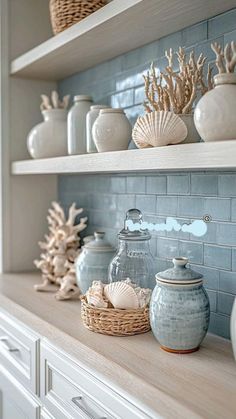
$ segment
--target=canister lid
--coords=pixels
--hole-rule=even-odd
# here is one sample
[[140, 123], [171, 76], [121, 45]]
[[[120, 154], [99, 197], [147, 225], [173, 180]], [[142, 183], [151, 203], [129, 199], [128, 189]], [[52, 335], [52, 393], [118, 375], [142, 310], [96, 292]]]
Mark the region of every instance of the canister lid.
[[90, 110], [99, 110], [108, 108], [108, 106], [106, 105], [100, 105], [96, 104], [98, 105], [92, 105], [90, 108]]
[[174, 267], [173, 267], [162, 272], [157, 273], [156, 276], [156, 280], [158, 281], [175, 284], [189, 284], [202, 282], [202, 278], [203, 276], [199, 273], [186, 266], [188, 262], [188, 259], [184, 257], [180, 257], [178, 258], [174, 258], [173, 261]]
[[105, 237], [105, 233], [103, 232], [95, 232], [94, 235], [94, 240], [92, 240], [85, 244], [85, 248], [95, 252], [114, 252], [115, 250], [112, 246], [104, 237]]
[[106, 107], [108, 108], [104, 108], [100, 110], [100, 114], [111, 113], [119, 113], [124, 114], [124, 110], [121, 108], [110, 108]]
[[92, 103], [92, 97], [88, 95], [78, 95], [74, 96], [74, 102], [81, 101], [91, 101]]
[[121, 230], [118, 235], [118, 238], [122, 240], [147, 240], [151, 238], [151, 236], [148, 230], [143, 228], [143, 223], [142, 214], [140, 210], [136, 209], [131, 209], [127, 211], [125, 220], [124, 225], [124, 229]]

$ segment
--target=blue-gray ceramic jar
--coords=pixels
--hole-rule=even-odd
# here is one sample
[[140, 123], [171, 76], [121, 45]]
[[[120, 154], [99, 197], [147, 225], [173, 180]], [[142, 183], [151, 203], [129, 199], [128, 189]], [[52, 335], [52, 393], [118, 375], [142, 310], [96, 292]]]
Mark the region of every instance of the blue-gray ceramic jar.
[[210, 312], [209, 298], [203, 286], [203, 282], [202, 275], [186, 267], [188, 260], [187, 258], [173, 258], [174, 267], [156, 275], [156, 286], [152, 294], [150, 305], [150, 321], [152, 330], [155, 337], [159, 342], [162, 349], [175, 353], [189, 353], [198, 350], [200, 345], [206, 334], [209, 326]]
[[88, 289], [92, 284], [93, 280], [100, 280], [104, 283], [108, 283], [108, 268], [109, 264], [115, 253], [115, 249], [106, 241], [104, 232], [94, 232], [95, 239], [85, 244], [82, 251], [76, 261], [76, 274], [77, 284], [83, 294], [85, 294]]

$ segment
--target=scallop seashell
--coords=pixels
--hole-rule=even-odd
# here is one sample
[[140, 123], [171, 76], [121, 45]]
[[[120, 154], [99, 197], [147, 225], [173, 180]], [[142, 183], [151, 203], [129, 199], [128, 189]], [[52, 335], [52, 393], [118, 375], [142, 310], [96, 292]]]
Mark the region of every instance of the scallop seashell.
[[108, 301], [105, 301], [101, 293], [97, 292], [93, 292], [95, 291], [91, 288], [87, 291], [86, 296], [88, 304], [92, 305], [98, 308], [107, 308], [108, 306]]
[[134, 126], [132, 133], [132, 137], [134, 142], [138, 148], [143, 148], [165, 146], [169, 144], [176, 144], [182, 142], [186, 138], [187, 134], [187, 128], [186, 124], [182, 121], [180, 117], [172, 112], [162, 111], [153, 111], [155, 112], [148, 113], [144, 116], [138, 118]]
[[121, 309], [136, 309], [139, 307], [139, 303], [138, 298], [133, 288], [128, 284], [122, 281], [111, 283], [104, 287], [104, 294], [106, 298], [110, 301], [114, 308]]

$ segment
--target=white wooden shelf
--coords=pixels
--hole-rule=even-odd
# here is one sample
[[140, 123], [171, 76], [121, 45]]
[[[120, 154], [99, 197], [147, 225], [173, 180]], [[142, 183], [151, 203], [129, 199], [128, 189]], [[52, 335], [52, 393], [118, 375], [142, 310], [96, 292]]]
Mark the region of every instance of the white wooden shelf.
[[194, 0], [113, 0], [113, 1], [75, 25], [34, 48], [12, 61], [11, 66], [11, 74], [22, 77], [52, 80], [60, 80], [72, 74], [90, 67], [124, 53], [186, 27], [230, 9], [236, 6], [236, 0]]
[[186, 144], [139, 150], [130, 150], [102, 153], [98, 153], [34, 160], [17, 161], [12, 163], [12, 174], [17, 175], [42, 174], [61, 174], [104, 173], [112, 173], [146, 171], [162, 171], [193, 170], [236, 170], [236, 140], [219, 142]]

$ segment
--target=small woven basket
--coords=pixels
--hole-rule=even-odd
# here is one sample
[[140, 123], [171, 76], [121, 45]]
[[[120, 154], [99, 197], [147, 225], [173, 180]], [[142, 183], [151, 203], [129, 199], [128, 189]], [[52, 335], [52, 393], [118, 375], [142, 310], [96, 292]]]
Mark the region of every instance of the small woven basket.
[[49, 6], [50, 10], [51, 22], [54, 35], [58, 34], [74, 24], [78, 22], [97, 10], [102, 7], [107, 3], [107, 0], [50, 0]]
[[129, 309], [99, 308], [92, 306], [88, 304], [85, 296], [81, 296], [81, 314], [84, 326], [88, 329], [94, 332], [103, 334], [107, 335], [118, 336], [127, 336], [144, 333], [150, 331], [149, 312], [149, 308], [147, 307], [140, 309]]

